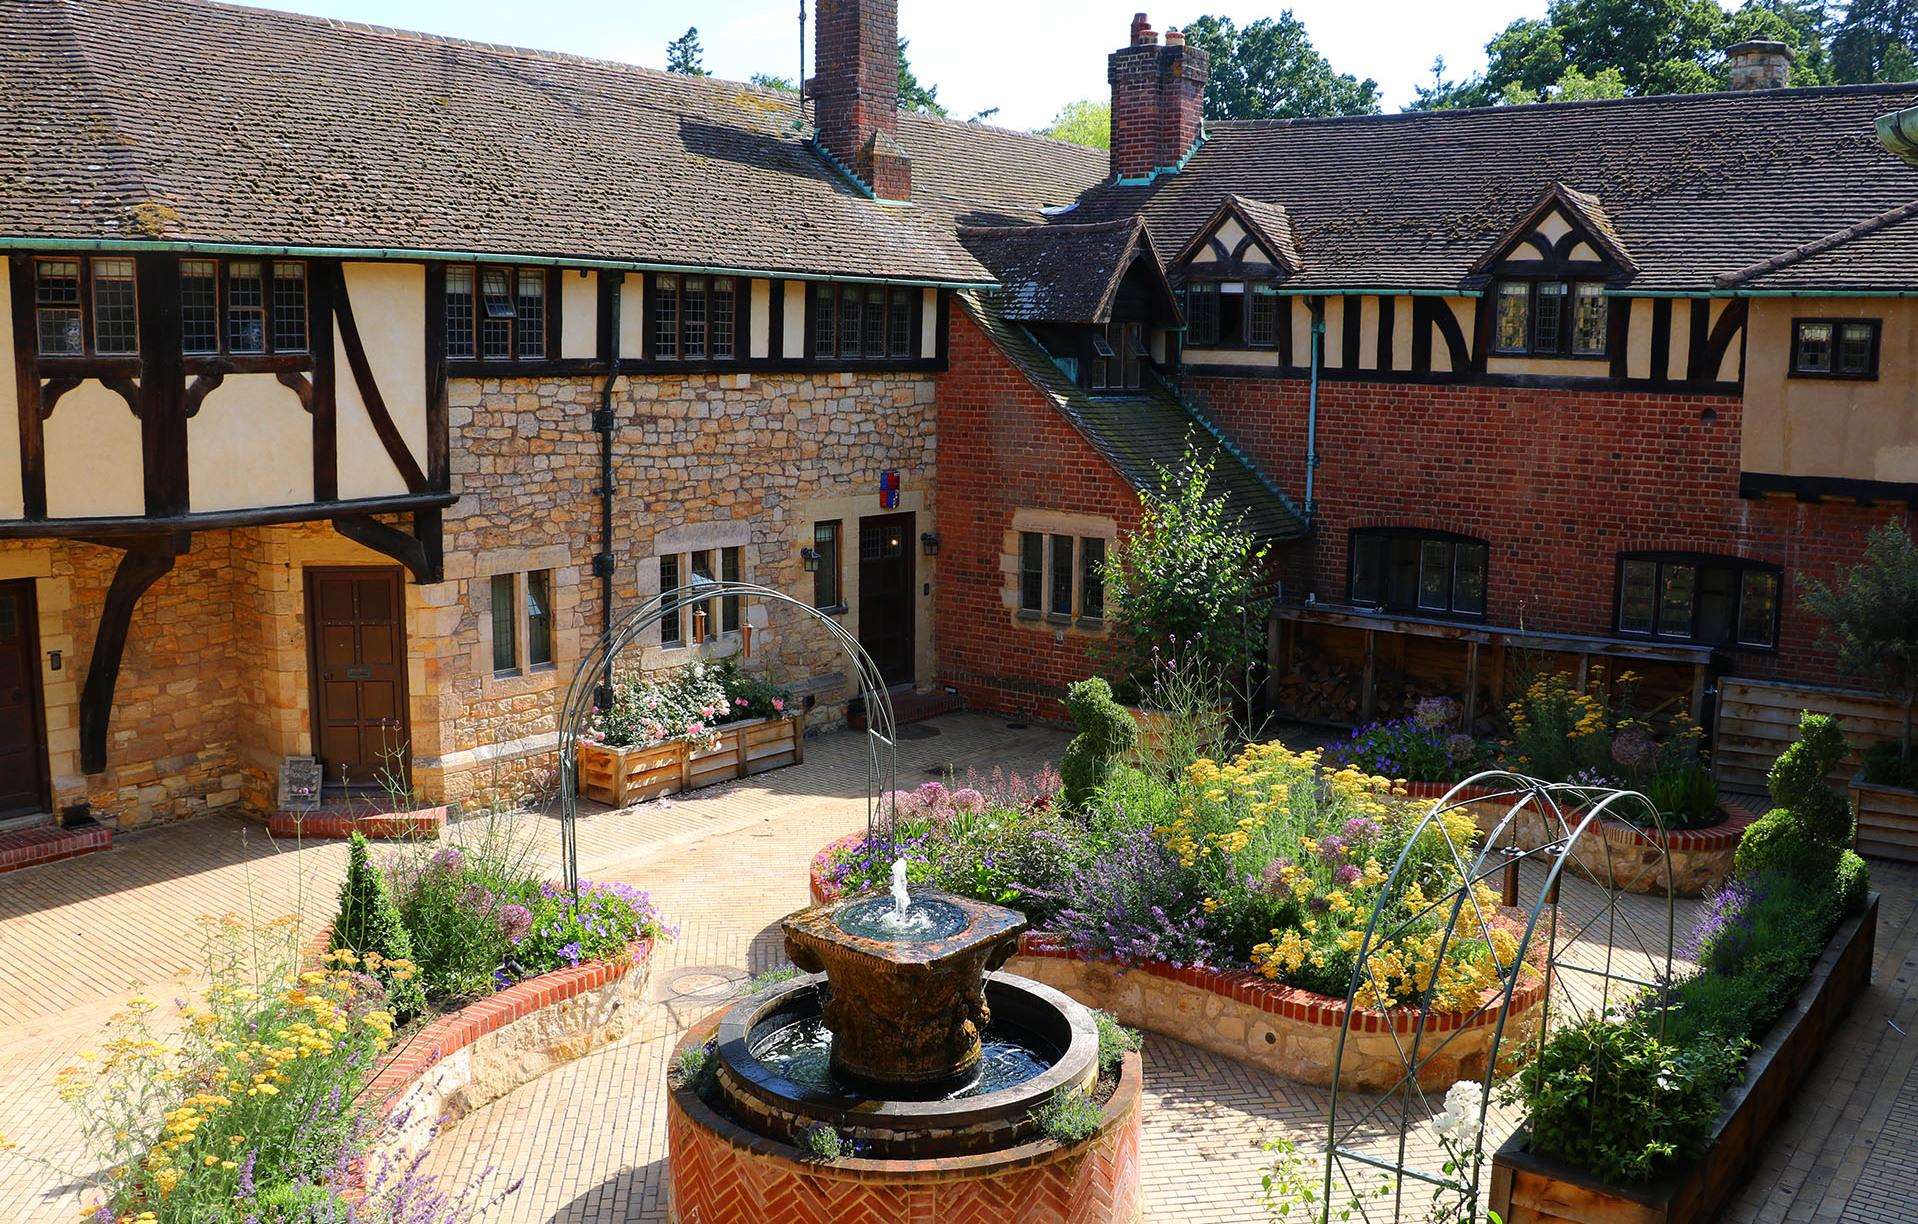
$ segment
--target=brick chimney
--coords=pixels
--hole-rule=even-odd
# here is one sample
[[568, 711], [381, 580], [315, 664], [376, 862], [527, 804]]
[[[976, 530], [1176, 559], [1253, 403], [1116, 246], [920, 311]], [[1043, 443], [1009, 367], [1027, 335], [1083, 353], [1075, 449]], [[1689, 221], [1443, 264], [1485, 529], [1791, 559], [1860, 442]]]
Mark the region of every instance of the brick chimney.
[[1783, 88], [1788, 86], [1790, 69], [1796, 54], [1783, 42], [1768, 40], [1748, 40], [1729, 47], [1725, 51], [1731, 90], [1738, 91]]
[[898, 109], [897, 0], [818, 0], [815, 29], [815, 75], [806, 83], [806, 95], [813, 100], [818, 142], [862, 179], [882, 199], [904, 200], [910, 197], [910, 165], [896, 141]]
[[1178, 165], [1201, 135], [1203, 94], [1208, 77], [1208, 56], [1203, 50], [1187, 46], [1183, 35], [1175, 29], [1167, 32], [1163, 46], [1144, 12], [1132, 19], [1129, 45], [1109, 55], [1108, 78], [1111, 88], [1111, 172], [1117, 178], [1143, 178]]

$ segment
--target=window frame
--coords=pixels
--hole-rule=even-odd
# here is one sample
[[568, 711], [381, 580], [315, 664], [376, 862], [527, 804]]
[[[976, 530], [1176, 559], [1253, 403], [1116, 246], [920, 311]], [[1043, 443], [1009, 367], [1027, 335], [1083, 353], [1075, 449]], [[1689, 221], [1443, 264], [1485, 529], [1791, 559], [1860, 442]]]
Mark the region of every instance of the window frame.
[[[556, 601], [556, 573], [551, 567], [529, 570], [505, 571], [487, 575], [490, 677], [494, 679], [508, 679], [555, 671], [558, 666], [558, 632]], [[535, 658], [533, 624], [530, 601], [537, 580], [545, 595], [544, 611], [546, 658]], [[506, 619], [509, 632], [508, 642], [513, 661], [511, 666], [501, 668], [499, 599], [503, 583], [510, 603], [510, 614]]]
[[[80, 363], [100, 362], [131, 367], [141, 361], [143, 338], [139, 257], [134, 252], [94, 252], [49, 253], [32, 257], [29, 262], [29, 309], [34, 322], [31, 337], [16, 337], [16, 344], [30, 344], [35, 361], [53, 368]], [[102, 351], [99, 346], [99, 312], [97, 263], [122, 261], [132, 265], [131, 275], [125, 281], [131, 287], [132, 331], [133, 347], [129, 350]], [[78, 352], [47, 352], [41, 346], [41, 318], [46, 311], [72, 312], [79, 322], [80, 348]], [[76, 264], [75, 299], [71, 304], [41, 302], [41, 268], [50, 264]]]
[[[1278, 282], [1267, 278], [1226, 280], [1198, 279], [1187, 281], [1183, 291], [1186, 324], [1184, 346], [1189, 349], [1263, 352], [1277, 350], [1281, 344], [1281, 334], [1288, 325], [1289, 313], [1279, 305], [1286, 296], [1278, 290]], [[1254, 339], [1254, 300], [1264, 300], [1270, 304], [1269, 337]], [[1195, 310], [1195, 300], [1210, 299], [1203, 310]], [[1237, 324], [1228, 328], [1228, 316]], [[1237, 286], [1232, 292], [1226, 292], [1226, 286]]]
[[[1606, 361], [1610, 360], [1611, 334], [1610, 317], [1614, 304], [1604, 291], [1605, 281], [1593, 277], [1557, 275], [1529, 276], [1501, 276], [1492, 282], [1489, 291], [1492, 303], [1489, 353], [1496, 357], [1526, 357], [1587, 361]], [[1598, 290], [1597, 297], [1604, 305], [1606, 313], [1602, 330], [1603, 340], [1597, 350], [1581, 350], [1577, 341], [1579, 303], [1584, 289], [1595, 286]], [[1501, 340], [1501, 313], [1507, 298], [1520, 296], [1506, 292], [1509, 286], [1524, 286], [1525, 341], [1522, 347], [1508, 347]], [[1540, 301], [1546, 292], [1557, 301], [1556, 338], [1551, 348], [1541, 345], [1539, 336], [1542, 316]], [[1554, 287], [1549, 291], [1541, 291], [1547, 285]]]
[[[1094, 631], [1105, 627], [1106, 584], [1101, 574], [1096, 583], [1099, 594], [1098, 611], [1087, 612], [1086, 596], [1092, 576], [1089, 544], [1097, 543], [1100, 565], [1111, 553], [1113, 538], [1072, 529], [1037, 529], [1020, 527], [1014, 530], [1018, 540], [1015, 566], [1012, 570], [1014, 607], [1019, 619], [1056, 625], [1074, 625]], [[1068, 584], [1068, 602], [1064, 610], [1058, 606], [1061, 578]], [[1061, 557], [1061, 544], [1067, 552]]]
[[[1352, 527], [1348, 532], [1348, 552], [1346, 570], [1346, 600], [1354, 607], [1375, 608], [1384, 613], [1448, 620], [1484, 621], [1488, 615], [1491, 563], [1489, 541], [1481, 537], [1446, 530], [1393, 526]], [[1358, 589], [1358, 565], [1362, 543], [1376, 540], [1385, 551], [1396, 541], [1410, 541], [1415, 568], [1411, 603], [1401, 606], [1393, 604], [1390, 597], [1390, 551], [1380, 552], [1377, 599], [1363, 599]], [[1479, 608], [1459, 608], [1460, 562], [1467, 549], [1481, 549], [1484, 559], [1480, 577]], [[1425, 603], [1426, 554], [1429, 545], [1439, 545], [1445, 548], [1445, 605], [1441, 608]]]
[[[889, 368], [922, 361], [920, 350], [924, 332], [922, 288], [890, 283], [814, 281], [805, 296], [805, 342], [801, 358], [807, 365], [859, 369]], [[855, 320], [853, 333], [848, 335], [848, 319]], [[830, 313], [824, 307], [830, 301]]]
[[[654, 648], [670, 650], [699, 649], [741, 638], [746, 624], [746, 610], [736, 597], [695, 594], [695, 580], [717, 582], [734, 581], [728, 574], [745, 575], [748, 543], [742, 540], [734, 543], [684, 547], [656, 555], [651, 563], [657, 567], [662, 597], [669, 591], [664, 582], [665, 567], [671, 563], [676, 577], [672, 596], [662, 600], [659, 638]], [[707, 609], [707, 631], [704, 637], [694, 637], [694, 611], [700, 608]], [[713, 573], [700, 575], [695, 568], [702, 557]]]
[[[451, 372], [467, 374], [523, 367], [540, 367], [558, 359], [561, 304], [560, 268], [549, 266], [516, 264], [504, 261], [444, 263], [438, 304], [445, 357]], [[485, 279], [489, 272], [506, 276], [504, 299], [509, 309], [489, 321], [506, 324], [505, 356], [484, 356], [484, 333], [489, 320]], [[524, 352], [524, 339], [527, 332], [522, 279], [535, 276], [540, 280], [543, 315], [539, 329], [540, 345], [538, 353]], [[454, 271], [467, 271], [471, 276], [470, 314], [463, 328], [470, 347], [464, 352], [455, 351], [462, 330], [450, 315]]]
[[[1883, 325], [1883, 318], [1793, 317], [1791, 328], [1787, 375], [1792, 378], [1846, 381], [1876, 381], [1880, 377]], [[1832, 368], [1827, 371], [1801, 369], [1799, 358], [1802, 331], [1806, 326], [1831, 326], [1830, 356]], [[1842, 371], [1839, 367], [1842, 350], [1842, 334], [1848, 328], [1865, 327], [1869, 332], [1870, 342], [1868, 366], [1863, 372]]]
[[833, 614], [843, 613], [848, 610], [843, 587], [843, 569], [844, 528], [842, 519], [818, 520], [813, 525], [813, 549], [817, 556], [813, 578], [813, 603], [816, 609]]
[[[1679, 550], [1622, 550], [1615, 557], [1611, 634], [1622, 638], [1769, 653], [1776, 653], [1779, 643], [1785, 589], [1782, 565], [1726, 554]], [[1731, 605], [1726, 618], [1730, 633], [1726, 642], [1703, 641], [1699, 636], [1699, 594], [1705, 569], [1722, 569], [1730, 572]], [[1683, 636], [1662, 631], [1666, 566], [1687, 566], [1693, 570], [1689, 632]], [[1773, 582], [1769, 642], [1759, 643], [1742, 640], [1746, 577], [1754, 573], [1769, 576]], [[1650, 630], [1628, 629], [1623, 624], [1626, 570], [1634, 561], [1653, 564]]]

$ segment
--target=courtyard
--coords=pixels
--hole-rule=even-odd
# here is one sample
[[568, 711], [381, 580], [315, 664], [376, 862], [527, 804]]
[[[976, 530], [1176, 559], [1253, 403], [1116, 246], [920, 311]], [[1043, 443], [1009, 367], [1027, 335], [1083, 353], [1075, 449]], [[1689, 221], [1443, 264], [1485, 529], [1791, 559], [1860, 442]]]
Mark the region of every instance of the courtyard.
[[[643, 886], [679, 933], [656, 950], [636, 1027], [619, 1042], [561, 1066], [455, 1122], [436, 1139], [428, 1163], [450, 1185], [513, 1185], [488, 1218], [518, 1221], [664, 1220], [666, 1207], [664, 1103], [670, 1050], [687, 1027], [741, 995], [753, 977], [784, 965], [778, 919], [807, 904], [807, 866], [825, 842], [862, 829], [865, 816], [861, 736], [839, 732], [813, 742], [802, 765], [691, 795], [588, 816], [580, 821], [582, 875]], [[249, 908], [257, 921], [296, 912], [315, 928], [330, 919], [346, 856], [341, 843], [290, 844], [231, 820], [205, 818], [127, 837], [110, 853], [10, 874], [0, 888], [0, 1047], [11, 1071], [0, 1091], [0, 1131], [21, 1149], [0, 1157], [0, 1215], [26, 1220], [70, 1218], [80, 1184], [22, 1155], [68, 1163], [78, 1138], [53, 1082], [135, 993], [166, 999], [194, 991], [198, 916]], [[1918, 1050], [1904, 1035], [1918, 1019], [1918, 999], [1911, 996], [1918, 870], [1876, 863], [1872, 881], [1883, 897], [1871, 985], [1812, 1074], [1726, 1218], [1738, 1220], [1902, 1220], [1918, 1212], [1911, 1174], [1918, 1161]], [[1268, 1140], [1291, 1138], [1307, 1153], [1323, 1147], [1326, 1094], [1158, 1033], [1146, 1036], [1142, 1157], [1146, 1220], [1253, 1221], [1268, 1218], [1256, 1198]], [[1060, 757], [1064, 735], [964, 713], [921, 724], [900, 741], [900, 784], [997, 768], [1029, 774]], [[529, 815], [544, 861], [558, 866], [557, 821]]]

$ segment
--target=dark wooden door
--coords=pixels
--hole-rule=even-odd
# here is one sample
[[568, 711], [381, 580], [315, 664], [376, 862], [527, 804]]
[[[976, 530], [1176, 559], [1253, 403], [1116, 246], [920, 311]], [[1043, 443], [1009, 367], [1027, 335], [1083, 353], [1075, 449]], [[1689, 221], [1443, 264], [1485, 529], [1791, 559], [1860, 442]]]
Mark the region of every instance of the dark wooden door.
[[859, 642], [872, 658], [889, 687], [914, 681], [915, 630], [914, 569], [914, 517], [911, 513], [861, 518], [859, 541]]
[[306, 571], [308, 632], [312, 669], [313, 730], [315, 746], [328, 785], [371, 786], [406, 777], [410, 752], [405, 679], [406, 664], [401, 576], [396, 568], [310, 568]]
[[0, 817], [47, 807], [46, 790], [46, 755], [42, 731], [38, 658], [37, 611], [32, 580], [0, 582]]

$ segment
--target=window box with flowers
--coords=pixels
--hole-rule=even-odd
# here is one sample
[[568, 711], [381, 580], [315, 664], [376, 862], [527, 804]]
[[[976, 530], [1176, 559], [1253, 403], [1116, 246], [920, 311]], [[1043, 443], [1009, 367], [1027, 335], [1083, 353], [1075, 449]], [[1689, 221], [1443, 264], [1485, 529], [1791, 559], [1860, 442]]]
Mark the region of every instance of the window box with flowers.
[[609, 707], [596, 713], [581, 736], [578, 751], [579, 790], [590, 799], [620, 807], [797, 763], [803, 760], [804, 714], [790, 709], [792, 699], [782, 690], [729, 664], [719, 667], [696, 661], [664, 675], [625, 678], [615, 683]]

